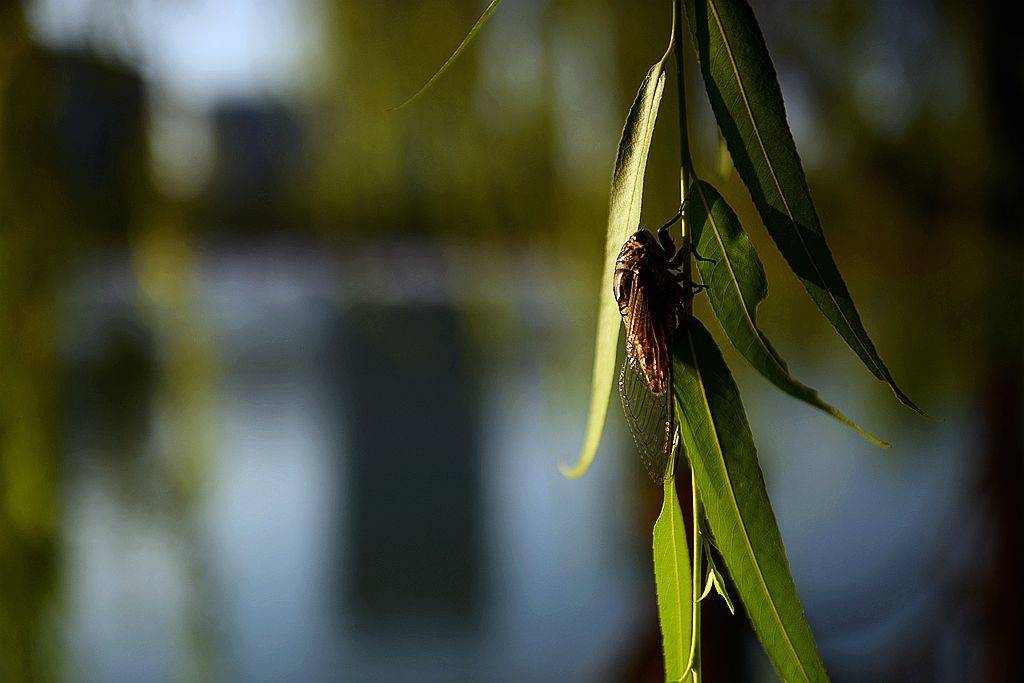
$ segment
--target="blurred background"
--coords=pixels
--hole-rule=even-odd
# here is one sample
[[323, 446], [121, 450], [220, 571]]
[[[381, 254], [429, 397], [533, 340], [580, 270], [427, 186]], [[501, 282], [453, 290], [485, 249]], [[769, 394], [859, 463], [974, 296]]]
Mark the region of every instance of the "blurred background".
[[[582, 481], [562, 479], [557, 466], [575, 457], [585, 426], [601, 261], [610, 173], [621, 126], [637, 86], [667, 43], [671, 3], [618, 0], [507, 0], [459, 63], [414, 107], [387, 115], [444, 60], [482, 11], [482, 0], [2, 0], [0, 12], [0, 681], [655, 681], [662, 678], [649, 543], [660, 499], [633, 454], [616, 402], [597, 462]], [[835, 681], [1015, 681], [1021, 631], [1022, 302], [1021, 171], [1024, 166], [1024, 48], [1008, 2], [759, 0], [753, 3], [774, 57], [792, 126], [828, 237], [869, 330], [902, 386], [940, 421], [924, 421], [898, 405], [824, 322], [770, 243], [720, 144], [695, 68], [687, 76], [698, 174], [719, 184], [758, 246], [773, 286], [761, 320], [797, 376], [895, 447], [882, 452], [812, 409], [777, 393], [723, 344], [742, 391], [802, 601]], [[774, 680], [744, 618], [711, 601], [703, 608], [706, 681]], [[644, 223], [658, 224], [674, 212], [678, 190], [675, 93], [667, 92], [649, 164]]]

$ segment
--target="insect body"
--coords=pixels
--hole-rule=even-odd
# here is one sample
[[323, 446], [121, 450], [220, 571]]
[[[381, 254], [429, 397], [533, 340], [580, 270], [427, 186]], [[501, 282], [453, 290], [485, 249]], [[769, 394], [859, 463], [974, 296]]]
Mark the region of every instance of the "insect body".
[[642, 459], [652, 478], [660, 482], [667, 476], [673, 440], [674, 415], [671, 385], [671, 338], [688, 315], [692, 293], [704, 287], [685, 280], [685, 276], [676, 272], [688, 255], [685, 248], [677, 252], [667, 229], [680, 217], [676, 217], [658, 231], [658, 238], [646, 229], [637, 230], [623, 245], [616, 261], [613, 282], [613, 293], [626, 327], [626, 352], [619, 380], [619, 392], [626, 418]]

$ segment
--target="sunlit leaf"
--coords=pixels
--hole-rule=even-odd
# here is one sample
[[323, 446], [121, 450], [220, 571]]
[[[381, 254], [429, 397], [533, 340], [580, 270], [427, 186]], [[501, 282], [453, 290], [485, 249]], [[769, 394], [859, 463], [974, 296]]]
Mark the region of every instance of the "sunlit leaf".
[[596, 455], [605, 423], [613, 382], [616, 372], [615, 363], [621, 317], [612, 294], [612, 283], [615, 261], [623, 243], [639, 227], [646, 164], [656, 119], [665, 84], [665, 63], [671, 48], [646, 74], [628, 114], [619, 145], [614, 167], [611, 189], [604, 264], [599, 295], [600, 306], [598, 316], [589, 416], [584, 443], [576, 464], [571, 467], [564, 465], [560, 468], [565, 476], [575, 478], [584, 474]]
[[718, 569], [714, 561], [709, 554], [707, 556], [709, 577], [712, 581], [716, 591], [723, 599], [731, 614], [735, 614], [735, 607], [727, 590], [724, 577]]
[[719, 130], [717, 134], [718, 142], [718, 148], [717, 175], [719, 180], [724, 181], [728, 180], [731, 176], [733, 172], [733, 166], [732, 159], [728, 150], [727, 143]]
[[731, 614], [735, 614], [735, 607], [727, 591], [724, 578], [715, 565], [712, 559], [708, 556], [708, 564], [704, 586], [697, 602], [701, 602], [709, 596], [712, 590], [715, 590], [723, 599]]
[[876, 445], [890, 447], [887, 443], [868, 433], [838, 410], [821, 399], [815, 390], [797, 381], [789, 372], [787, 366], [757, 325], [757, 307], [767, 296], [767, 282], [762, 264], [735, 214], [716, 190], [704, 181], [694, 181], [690, 190], [687, 216], [698, 252], [704, 260], [696, 261], [703, 282], [709, 286], [708, 294], [715, 313], [732, 344], [757, 371], [783, 391], [818, 408], [855, 430]]
[[698, 599], [698, 602], [702, 602], [710, 593], [714, 587], [714, 577], [709, 568], [706, 577], [703, 589]]
[[692, 320], [676, 334], [673, 369], [673, 384], [683, 415], [680, 424], [684, 448], [690, 460], [707, 520], [736, 591], [763, 646], [784, 681], [824, 681], [828, 678], [797, 595], [776, 521], [766, 491], [755, 449], [736, 385], [712, 338], [698, 321]]
[[746, 0], [686, 0], [686, 15], [694, 39], [707, 92], [719, 126], [725, 138], [738, 173], [749, 190], [758, 211], [773, 240], [820, 310], [874, 375], [888, 384], [903, 404], [922, 412], [896, 383], [867, 334], [823, 234], [788, 124], [776, 74], [755, 17]]
[[670, 478], [664, 482], [664, 496], [662, 510], [654, 526], [653, 536], [654, 563], [659, 621], [661, 628], [666, 676], [667, 681], [680, 681], [687, 673], [691, 645], [692, 589], [687, 537], [674, 480]]
[[419, 90], [398, 106], [390, 108], [386, 111], [396, 111], [405, 107], [412, 103], [428, 90], [449, 68], [469, 45], [486, 23], [502, 0], [492, 0], [481, 15], [460, 44], [452, 54], [444, 63], [427, 81]]

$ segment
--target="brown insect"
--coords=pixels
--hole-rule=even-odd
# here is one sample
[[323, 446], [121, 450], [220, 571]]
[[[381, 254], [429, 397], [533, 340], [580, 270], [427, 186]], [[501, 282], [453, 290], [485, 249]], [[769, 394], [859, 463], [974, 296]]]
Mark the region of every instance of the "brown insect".
[[676, 272], [692, 251], [685, 246], [677, 251], [668, 230], [682, 215], [678, 214], [659, 229], [657, 237], [646, 229], [640, 229], [625, 242], [616, 260], [613, 281], [613, 292], [625, 325], [626, 352], [619, 378], [619, 392], [625, 415], [641, 458], [652, 478], [660, 482], [667, 478], [674, 433], [674, 414], [671, 383], [671, 345], [673, 334], [688, 316], [692, 294], [705, 288], [688, 280], [685, 274]]

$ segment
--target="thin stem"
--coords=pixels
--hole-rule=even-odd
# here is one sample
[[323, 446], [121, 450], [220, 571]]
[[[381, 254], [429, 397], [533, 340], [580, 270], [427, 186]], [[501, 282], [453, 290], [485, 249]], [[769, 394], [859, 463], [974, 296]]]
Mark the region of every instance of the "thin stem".
[[[685, 255], [682, 268], [686, 290], [685, 308], [687, 312], [692, 310], [693, 292], [689, 285], [692, 281], [692, 242], [685, 210], [688, 192], [693, 174], [693, 166], [689, 144], [687, 125], [683, 44], [683, 25], [682, 0], [673, 0], [672, 46], [676, 64], [676, 82], [678, 97], [678, 121], [680, 145], [680, 202], [682, 241], [682, 250]], [[691, 683], [700, 683], [701, 677], [700, 648], [700, 597], [702, 585], [703, 543], [700, 531], [701, 507], [698, 493], [696, 477], [691, 465], [692, 519], [692, 558], [691, 589], [692, 593], [691, 638], [689, 658], [690, 666], [688, 678]]]
[[691, 678], [694, 683], [699, 683], [701, 674], [700, 657], [700, 619], [701, 613], [700, 598], [702, 583], [702, 557], [703, 543], [700, 533], [700, 517], [702, 513], [698, 493], [696, 476], [691, 467], [692, 515], [693, 566], [691, 584], [692, 590], [691, 645], [689, 659], [691, 663]]
[[[680, 145], [680, 201], [682, 240], [682, 248], [685, 255], [682, 268], [686, 290], [686, 312], [692, 311], [693, 291], [689, 285], [692, 281], [692, 241], [685, 210], [688, 191], [693, 173], [693, 166], [688, 137], [686, 106], [683, 42], [683, 23], [682, 0], [673, 0], [673, 47], [676, 66], [676, 82], [678, 97], [678, 121]], [[699, 683], [701, 678], [700, 649], [700, 594], [702, 585], [703, 543], [700, 532], [701, 506], [699, 501], [696, 477], [691, 465], [692, 517], [692, 581], [691, 645], [689, 659], [691, 666], [689, 677], [692, 683]]]
[[684, 70], [683, 39], [684, 33], [682, 7], [682, 0], [673, 0], [673, 19], [674, 23], [673, 34], [675, 39], [673, 44], [676, 67], [676, 82], [679, 99], [678, 116], [680, 135], [681, 191], [681, 197], [684, 201], [692, 172], [692, 162], [688, 139], [686, 116], [685, 75]]
[[[682, 0], [673, 0], [673, 34], [675, 38], [673, 44], [676, 67], [676, 81], [678, 97], [678, 121], [680, 144], [680, 206], [683, 211], [686, 204], [688, 191], [693, 173], [693, 166], [688, 138], [686, 107], [684, 58], [683, 51], [683, 23]], [[685, 284], [692, 282], [691, 236], [685, 212], [681, 221], [682, 239], [682, 248], [686, 255], [682, 267]], [[687, 311], [692, 310], [693, 292], [688, 286], [685, 305]]]

